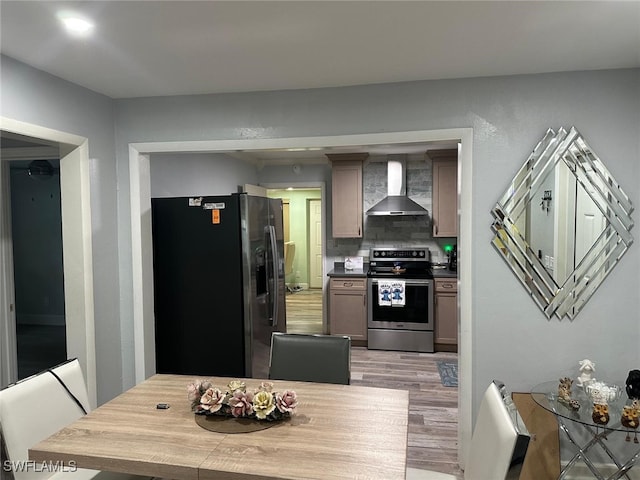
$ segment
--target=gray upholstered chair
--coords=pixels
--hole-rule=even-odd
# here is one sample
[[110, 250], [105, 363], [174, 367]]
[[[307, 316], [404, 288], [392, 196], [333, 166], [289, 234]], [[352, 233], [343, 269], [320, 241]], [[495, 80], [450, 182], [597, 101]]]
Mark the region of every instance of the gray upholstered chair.
[[269, 378], [274, 379], [342, 384], [350, 384], [350, 355], [351, 341], [349, 337], [343, 336], [272, 333]]
[[[138, 478], [129, 475], [83, 469], [67, 468], [64, 472], [61, 468], [44, 468], [28, 463], [28, 450], [35, 445], [79, 418], [90, 410], [88, 395], [82, 371], [77, 359], [71, 359], [47, 371], [34, 375], [0, 390], [0, 430], [7, 459], [1, 466], [3, 473], [16, 480], [120, 480]], [[16, 468], [7, 468], [8, 465]]]
[[[518, 411], [503, 383], [498, 381], [494, 380], [485, 391], [473, 432], [469, 453], [465, 468], [464, 475], [464, 480], [518, 480], [530, 440], [530, 436]], [[454, 480], [456, 476], [435, 472], [407, 468], [406, 480]]]

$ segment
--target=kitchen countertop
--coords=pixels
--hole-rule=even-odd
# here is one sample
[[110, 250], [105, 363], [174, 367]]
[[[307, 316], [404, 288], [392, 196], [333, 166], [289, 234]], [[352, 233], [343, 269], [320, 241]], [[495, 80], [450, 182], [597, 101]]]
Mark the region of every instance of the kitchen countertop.
[[[345, 270], [344, 263], [336, 262], [333, 269], [326, 275], [330, 277], [366, 277], [368, 270], [368, 264], [365, 263], [362, 270]], [[457, 271], [452, 271], [446, 268], [442, 269], [433, 268], [433, 274], [434, 278], [457, 278]]]
[[434, 278], [457, 278], [457, 271], [453, 271], [446, 268], [443, 269], [433, 268], [432, 271]]
[[368, 270], [368, 264], [363, 264], [363, 269], [351, 270], [346, 270], [344, 267], [344, 263], [340, 262], [334, 262], [334, 269], [328, 272], [327, 276], [332, 277], [366, 277]]

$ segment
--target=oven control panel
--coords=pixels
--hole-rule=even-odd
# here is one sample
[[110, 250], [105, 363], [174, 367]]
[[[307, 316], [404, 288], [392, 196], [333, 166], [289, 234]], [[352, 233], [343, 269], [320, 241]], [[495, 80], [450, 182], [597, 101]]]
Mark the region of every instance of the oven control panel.
[[429, 260], [429, 250], [426, 248], [403, 249], [397, 248], [379, 249], [375, 248], [370, 250], [370, 259], [383, 260]]

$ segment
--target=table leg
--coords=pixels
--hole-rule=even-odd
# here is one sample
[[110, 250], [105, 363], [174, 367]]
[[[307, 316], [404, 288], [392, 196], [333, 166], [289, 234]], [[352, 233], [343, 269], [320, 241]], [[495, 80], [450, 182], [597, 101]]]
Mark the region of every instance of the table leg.
[[[585, 427], [594, 437], [594, 439], [597, 434], [597, 441], [610, 458], [615, 464], [618, 468], [618, 472], [614, 475], [619, 475], [614, 478], [620, 478], [621, 475], [624, 474], [628, 480], [632, 480], [625, 474], [626, 470], [621, 472], [621, 470], [623, 467], [622, 463], [617, 459], [613, 453], [609, 448], [602, 440], [603, 438], [606, 440], [608, 434], [614, 431], [605, 429], [602, 434], [598, 435], [597, 433], [597, 429], [595, 434], [593, 428], [585, 425]], [[619, 422], [613, 427], [620, 426]], [[630, 465], [629, 468], [634, 465]], [[617, 474], [620, 473], [620, 475]]]
[[627, 473], [635, 464], [640, 456], [640, 449], [623, 465], [609, 448], [603, 441], [608, 435], [615, 431], [605, 429], [600, 433], [592, 428], [585, 425], [585, 429], [592, 435], [592, 439], [581, 447], [576, 441], [565, 424], [561, 417], [557, 417], [559, 422], [559, 427], [565, 434], [571, 443], [577, 448], [577, 452], [565, 466], [560, 473], [558, 480], [564, 480], [567, 474], [577, 461], [581, 459], [587, 466], [598, 480], [604, 480], [605, 478], [589, 458], [587, 453], [594, 445], [599, 444], [618, 468], [618, 471], [611, 475], [606, 480], [618, 480], [623, 476], [630, 480]]
[[585, 453], [598, 442], [598, 438], [595, 435], [583, 448], [578, 444], [573, 437], [560, 416], [558, 416], [559, 425], [560, 429], [564, 432], [569, 440], [578, 450], [578, 451], [561, 471], [558, 480], [564, 480], [568, 472], [579, 459], [582, 459], [587, 466], [598, 480], [605, 480], [593, 463]]
[[635, 455], [632, 456], [624, 465], [620, 467], [619, 471], [614, 474], [610, 476], [608, 480], [618, 480], [622, 475], [626, 476], [626, 472], [628, 472], [635, 464], [635, 463], [640, 456], [640, 450], [638, 450]]

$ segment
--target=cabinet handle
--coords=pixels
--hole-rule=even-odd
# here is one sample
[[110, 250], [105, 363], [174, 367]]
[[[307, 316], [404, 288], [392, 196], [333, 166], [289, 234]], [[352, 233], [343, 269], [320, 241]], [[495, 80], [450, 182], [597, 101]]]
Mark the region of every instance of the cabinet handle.
[[349, 287], [353, 286], [353, 282], [344, 282], [343, 285], [345, 287]]
[[453, 284], [449, 283], [442, 283], [441, 286], [443, 288], [451, 289], [453, 288]]

